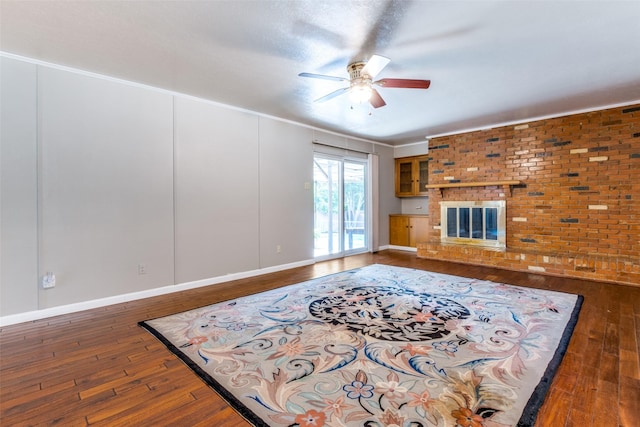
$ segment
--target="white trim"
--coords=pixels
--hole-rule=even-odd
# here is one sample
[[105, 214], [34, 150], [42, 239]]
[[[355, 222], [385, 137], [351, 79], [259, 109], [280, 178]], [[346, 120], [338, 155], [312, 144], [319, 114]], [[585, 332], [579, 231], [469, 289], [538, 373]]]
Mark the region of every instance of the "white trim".
[[380, 233], [379, 208], [379, 156], [376, 154], [368, 154], [367, 181], [368, 181], [367, 190], [367, 235], [369, 236], [368, 243], [369, 251], [374, 252], [379, 251], [379, 237]]
[[388, 245], [387, 249], [392, 249], [405, 251], [412, 252], [417, 252], [417, 248], [415, 247], [402, 246], [394, 245]]
[[0, 327], [52, 317], [106, 306], [121, 303], [167, 294], [218, 284], [222, 283], [290, 269], [314, 264], [314, 260], [311, 259], [297, 262], [231, 274], [189, 282], [146, 290], [87, 301], [27, 312], [4, 316], [0, 316]]
[[421, 140], [414, 142], [407, 143], [405, 144], [392, 146], [395, 148], [400, 147], [407, 147], [415, 145], [422, 145], [426, 143], [427, 145], [429, 142], [429, 137], [425, 137], [425, 140]]

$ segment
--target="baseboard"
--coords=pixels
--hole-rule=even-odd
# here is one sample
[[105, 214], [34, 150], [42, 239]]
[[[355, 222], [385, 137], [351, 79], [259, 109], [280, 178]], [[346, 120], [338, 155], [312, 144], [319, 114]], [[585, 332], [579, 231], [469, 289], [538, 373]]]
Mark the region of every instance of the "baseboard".
[[411, 252], [417, 252], [417, 248], [415, 247], [400, 246], [394, 245], [388, 245], [388, 249], [401, 250]]
[[187, 290], [256, 276], [303, 266], [314, 264], [315, 260], [312, 259], [281, 265], [220, 276], [151, 289], [143, 291], [124, 294], [103, 298], [27, 312], [4, 316], [0, 316], [0, 327], [43, 319], [51, 317], [73, 313], [120, 303], [173, 293]]

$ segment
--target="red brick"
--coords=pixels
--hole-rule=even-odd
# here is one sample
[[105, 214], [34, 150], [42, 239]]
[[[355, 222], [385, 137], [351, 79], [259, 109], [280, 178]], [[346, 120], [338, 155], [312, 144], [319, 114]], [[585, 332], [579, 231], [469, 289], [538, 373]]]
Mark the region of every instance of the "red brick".
[[[516, 188], [501, 198], [502, 188], [488, 187], [446, 189], [442, 198], [438, 190], [431, 190], [429, 208], [432, 224], [440, 224], [439, 200], [507, 200], [507, 253], [453, 249], [439, 245], [440, 230], [431, 230], [428, 236], [433, 245], [417, 254], [477, 264], [490, 263], [506, 268], [524, 270], [535, 261], [550, 274], [596, 278], [600, 280], [640, 284], [639, 274], [630, 274], [633, 269], [640, 270], [640, 162], [630, 156], [640, 150], [639, 141], [631, 137], [640, 127], [640, 123], [634, 114], [622, 114], [621, 107], [612, 109], [531, 122], [527, 129], [516, 130], [512, 126], [431, 139], [431, 145], [449, 144], [450, 148], [430, 151], [434, 163], [454, 162], [456, 167], [449, 167], [446, 174], [454, 176], [462, 182], [516, 179], [523, 181], [527, 188]], [[575, 271], [573, 261], [587, 263], [581, 267], [597, 269], [595, 271]], [[629, 270], [621, 270], [621, 265], [611, 257], [625, 257]], [[603, 211], [589, 210], [588, 205], [607, 205], [608, 209]], [[589, 162], [589, 157], [607, 156], [609, 160], [601, 162]], [[534, 254], [523, 261], [513, 255], [519, 252]], [[430, 175], [431, 183], [443, 182], [443, 175]], [[577, 218], [579, 223], [561, 223], [559, 218]], [[549, 138], [572, 143], [554, 146]], [[569, 154], [575, 148], [586, 148], [587, 153]], [[537, 243], [522, 243], [519, 238], [533, 238]], [[588, 191], [575, 191], [570, 188], [587, 185]], [[527, 223], [511, 221], [515, 217], [527, 217]], [[540, 261], [544, 255], [555, 261], [546, 263]], [[500, 153], [501, 157], [487, 158], [488, 153]], [[529, 196], [529, 192], [543, 192], [544, 196]], [[478, 167], [479, 171], [467, 172], [466, 167]], [[485, 141], [490, 138], [500, 138], [490, 144]], [[579, 174], [569, 178], [568, 173]]]

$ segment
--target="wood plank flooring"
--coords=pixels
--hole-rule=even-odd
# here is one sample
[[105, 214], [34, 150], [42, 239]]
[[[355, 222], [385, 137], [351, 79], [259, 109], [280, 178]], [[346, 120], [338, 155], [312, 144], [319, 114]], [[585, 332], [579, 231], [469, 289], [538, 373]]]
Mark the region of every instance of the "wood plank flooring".
[[640, 424], [640, 288], [573, 279], [566, 279], [416, 258], [415, 254], [391, 250], [318, 263], [314, 265], [162, 296], [6, 327], [0, 328], [0, 426], [87, 426], [244, 426], [248, 424], [218, 396], [150, 334], [138, 326], [138, 322], [356, 267], [377, 263], [410, 267], [525, 286], [583, 294], [585, 299], [580, 318], [567, 352], [538, 416], [537, 426], [635, 427]]

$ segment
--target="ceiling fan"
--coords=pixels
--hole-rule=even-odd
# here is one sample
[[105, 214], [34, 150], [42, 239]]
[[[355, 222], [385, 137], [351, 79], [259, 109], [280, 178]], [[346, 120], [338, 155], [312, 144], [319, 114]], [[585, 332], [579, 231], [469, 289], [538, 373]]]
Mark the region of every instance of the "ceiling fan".
[[404, 79], [399, 79], [387, 78], [374, 81], [374, 77], [381, 72], [384, 67], [390, 62], [390, 59], [379, 55], [374, 55], [367, 61], [361, 61], [350, 63], [347, 67], [349, 78], [309, 73], [300, 73], [298, 76], [344, 82], [349, 82], [349, 86], [341, 88], [322, 97], [315, 100], [315, 102], [324, 102], [345, 93], [349, 92], [354, 102], [362, 103], [368, 101], [375, 108], [379, 108], [387, 104], [373, 86], [376, 85], [381, 87], [396, 88], [427, 89], [430, 85], [430, 80]]

